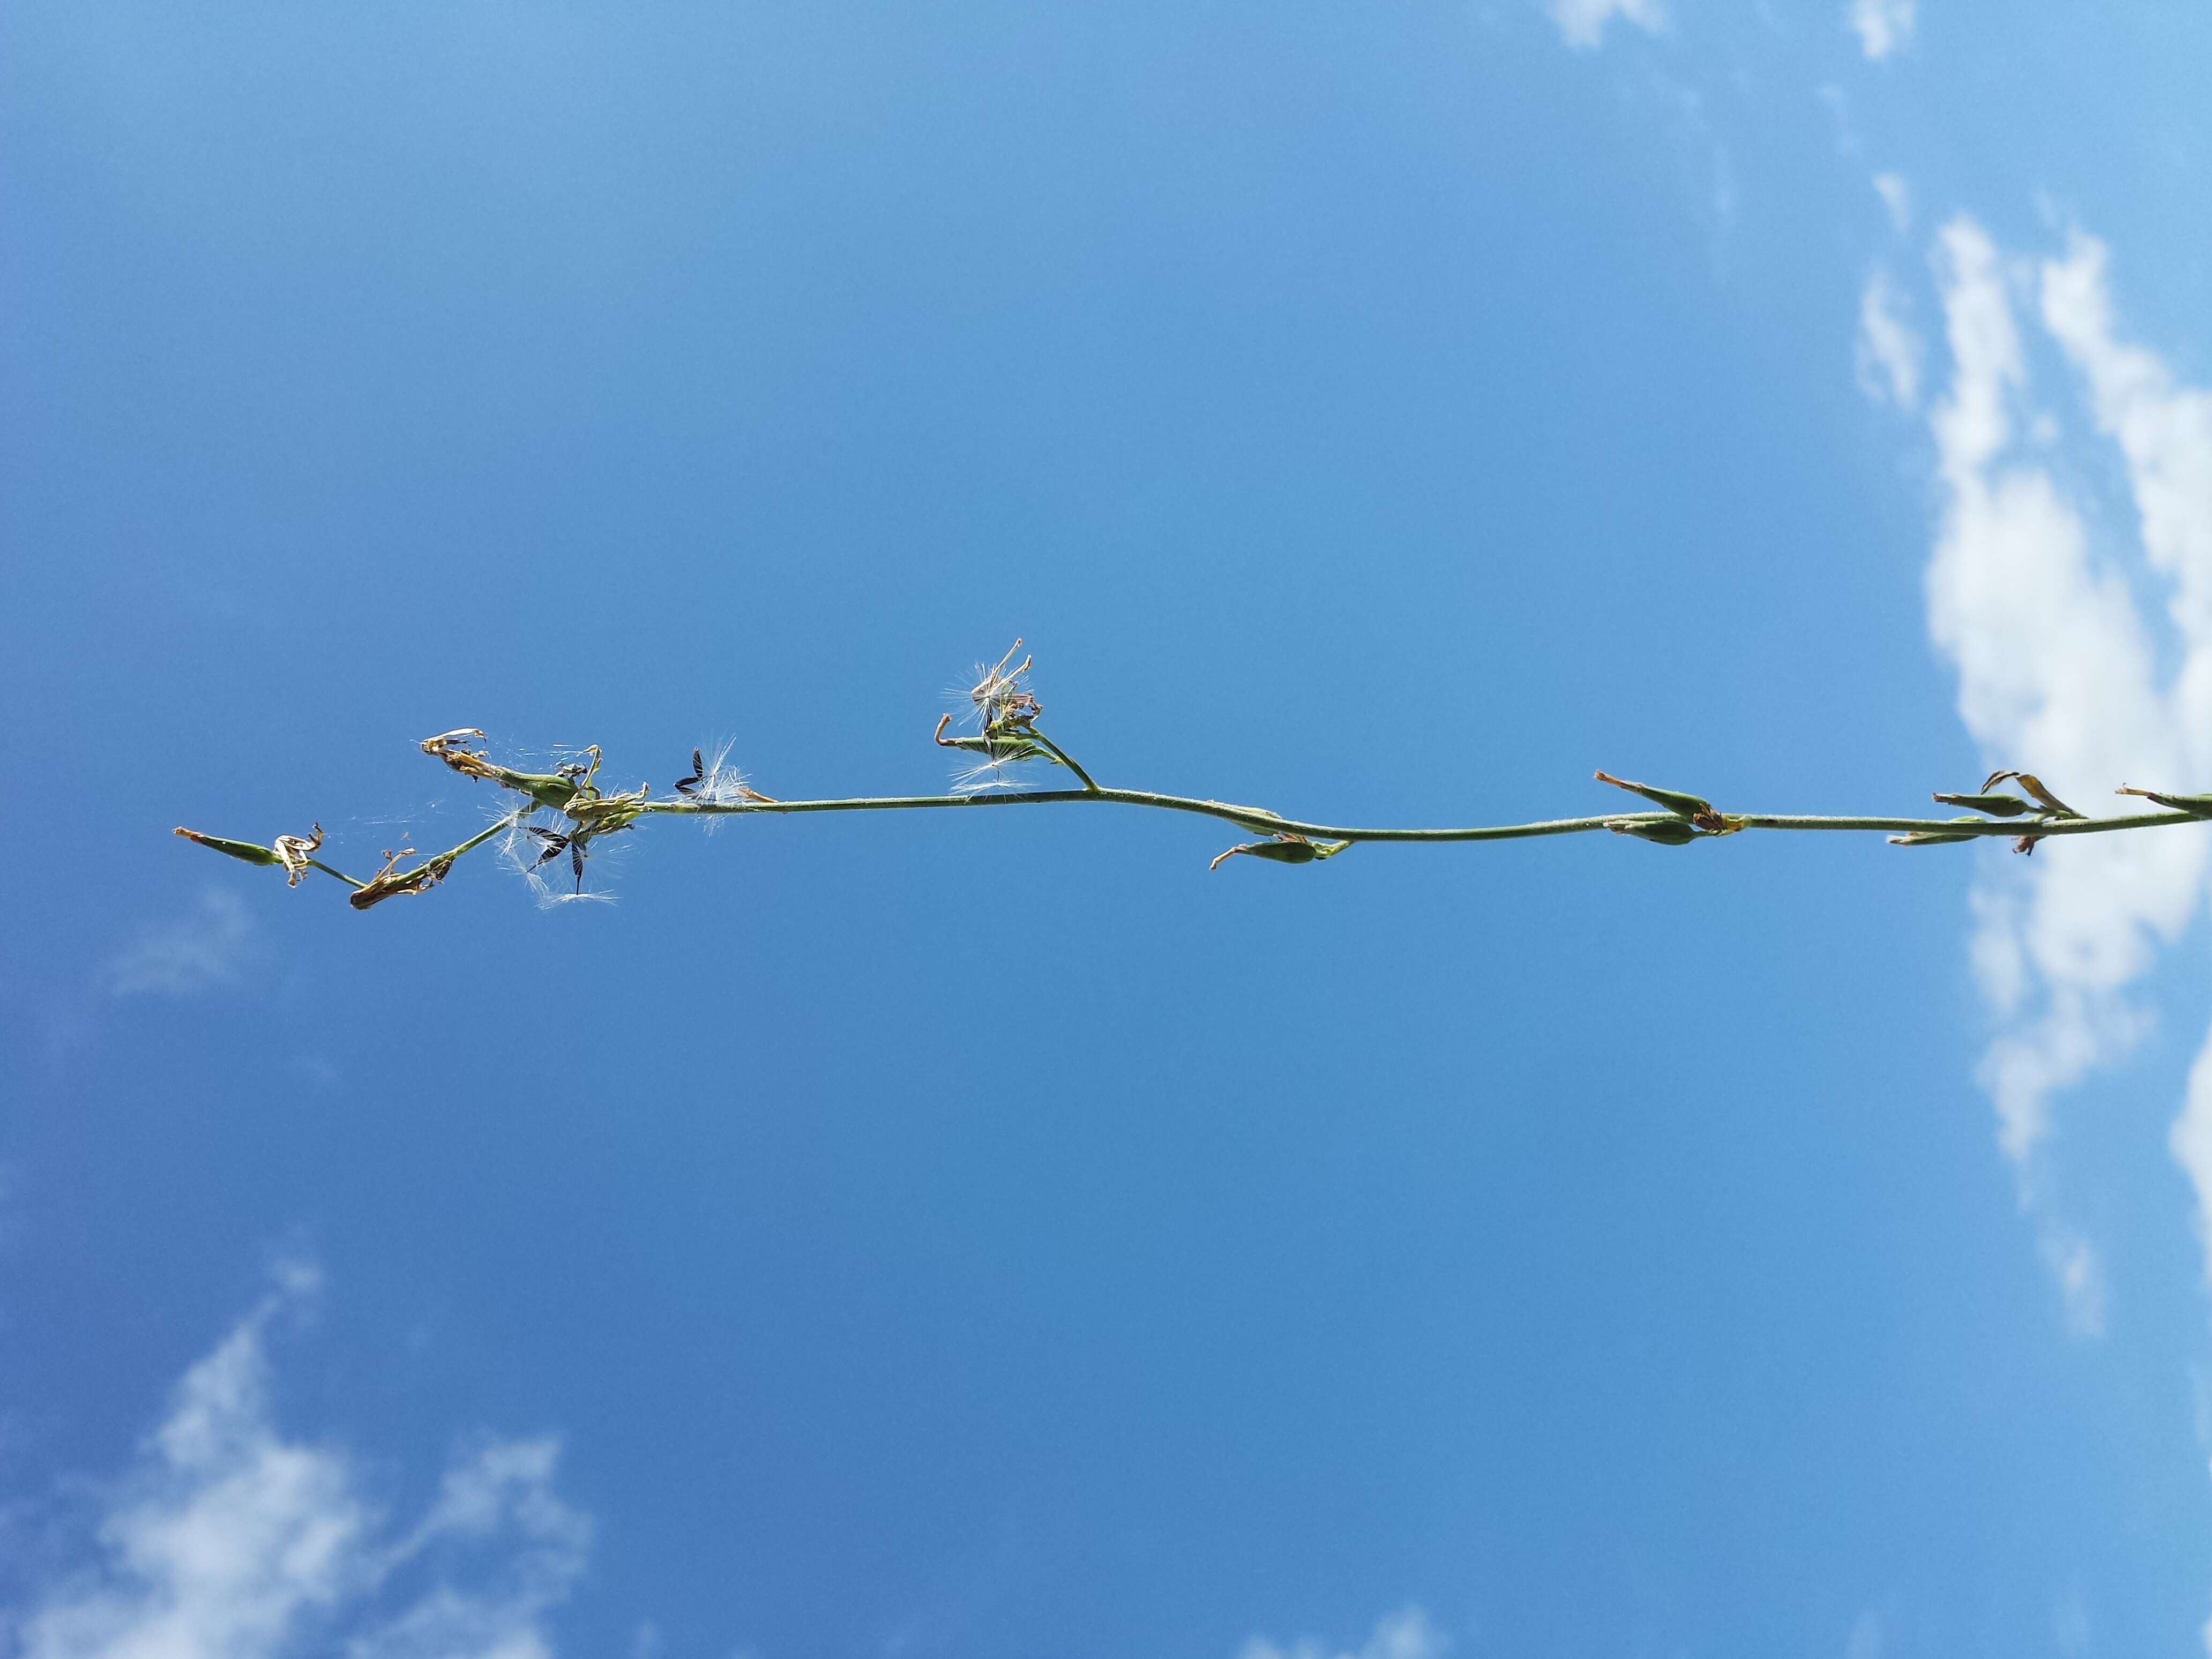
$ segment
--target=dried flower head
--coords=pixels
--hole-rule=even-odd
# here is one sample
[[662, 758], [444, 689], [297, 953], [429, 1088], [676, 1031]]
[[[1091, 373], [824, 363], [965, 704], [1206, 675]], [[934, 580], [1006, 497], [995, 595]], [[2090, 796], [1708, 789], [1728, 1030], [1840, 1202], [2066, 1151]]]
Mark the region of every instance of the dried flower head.
[[1022, 647], [1019, 637], [995, 666], [975, 665], [975, 682], [968, 695], [979, 734], [986, 736], [1030, 724], [1042, 713], [1041, 705], [1027, 683], [1034, 659], [1025, 657], [1018, 665], [1010, 667], [1015, 653]]
[[288, 885], [295, 887], [307, 872], [314, 854], [322, 844], [323, 833], [319, 823], [313, 824], [311, 836], [282, 836], [276, 838], [271, 848], [287, 873]]
[[484, 738], [482, 731], [476, 728], [459, 728], [422, 739], [419, 745], [423, 752], [440, 760], [464, 775], [501, 783], [502, 769], [488, 763], [485, 749], [470, 747], [471, 740], [480, 744]]
[[1036, 734], [1034, 724], [1042, 708], [1028, 682], [1034, 659], [1026, 657], [1017, 665], [1012, 660], [1023, 644], [1019, 638], [995, 665], [975, 665], [974, 684], [963, 693], [951, 694], [965, 698], [975, 735], [947, 738], [945, 732], [954, 716], [947, 714], [939, 720], [934, 740], [941, 746], [962, 749], [981, 758], [954, 775], [953, 793], [963, 794], [1014, 786], [1022, 781], [1013, 769], [1024, 761], [1056, 758]]
[[489, 781], [531, 799], [536, 805], [558, 811], [580, 792], [592, 792], [591, 780], [600, 757], [596, 744], [580, 752], [591, 757], [587, 763], [580, 760], [548, 773], [526, 773], [493, 762], [481, 744], [483, 735], [477, 728], [459, 728], [421, 740], [420, 748], [466, 777]]
[[399, 860], [415, 854], [412, 847], [384, 851], [385, 864], [376, 875], [349, 896], [349, 902], [353, 908], [364, 910], [392, 896], [419, 896], [441, 882], [453, 860], [449, 855], [434, 856], [412, 870], [402, 872], [396, 867]]

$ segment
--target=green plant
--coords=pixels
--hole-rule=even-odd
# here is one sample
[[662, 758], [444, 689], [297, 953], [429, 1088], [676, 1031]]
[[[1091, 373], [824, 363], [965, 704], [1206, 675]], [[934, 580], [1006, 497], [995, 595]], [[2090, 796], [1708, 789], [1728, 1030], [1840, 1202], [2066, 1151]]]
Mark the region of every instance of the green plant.
[[[1639, 796], [1659, 810], [1463, 828], [1361, 828], [1291, 820], [1264, 809], [1147, 791], [1103, 787], [1038, 726], [1042, 708], [1030, 686], [1030, 660], [1012, 664], [1020, 641], [994, 666], [981, 667], [968, 694], [974, 731], [947, 736], [953, 716], [939, 720], [935, 743], [978, 757], [948, 794], [784, 800], [760, 793], [720, 754], [692, 750], [692, 773], [659, 796], [643, 782], [634, 792], [606, 793], [595, 782], [602, 758], [596, 744], [549, 773], [525, 772], [493, 762], [477, 728], [453, 730], [421, 741], [422, 750], [466, 777], [490, 783], [518, 798], [494, 823], [456, 846], [403, 867], [413, 848], [386, 852], [383, 869], [362, 881], [320, 860], [321, 826], [307, 836], [281, 836], [267, 847], [179, 828], [173, 833], [239, 860], [283, 868], [293, 886], [314, 870], [348, 884], [353, 908], [365, 910], [387, 898], [422, 893], [437, 885], [463, 855], [492, 842], [548, 896], [555, 896], [537, 870], [566, 855], [580, 897], [591, 847], [652, 818], [1103, 804], [1189, 813], [1224, 821], [1263, 837], [1228, 848], [1211, 866], [1240, 854], [1282, 864], [1317, 863], [1363, 842], [1470, 842], [1607, 831], [1674, 847], [1753, 830], [1880, 832], [1900, 846], [1946, 845], [2004, 835], [2024, 854], [2045, 838], [2132, 830], [2212, 819], [2212, 794], [2168, 794], [2124, 786], [2117, 793], [2146, 799], [2162, 810], [2098, 818], [2075, 811], [2030, 773], [2000, 770], [1972, 793], [1935, 793], [1935, 801], [1969, 810], [1951, 818], [1725, 812], [1701, 797], [1597, 773], [1595, 779]], [[1017, 768], [1030, 762], [1060, 767], [1079, 781], [1067, 788], [1009, 788]]]

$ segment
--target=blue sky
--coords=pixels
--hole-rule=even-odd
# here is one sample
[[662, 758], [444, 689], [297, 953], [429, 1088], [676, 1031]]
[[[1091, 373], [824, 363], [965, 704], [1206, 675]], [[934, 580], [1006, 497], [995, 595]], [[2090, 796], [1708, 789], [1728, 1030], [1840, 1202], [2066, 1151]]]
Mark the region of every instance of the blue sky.
[[1751, 835], [1677, 852], [1608, 836], [1206, 867], [1233, 836], [1199, 820], [1066, 809], [649, 824], [593, 862], [598, 902], [545, 908], [489, 854], [369, 915], [172, 839], [174, 823], [261, 840], [321, 823], [342, 868], [459, 839], [497, 808], [414, 746], [459, 725], [526, 759], [597, 742], [617, 782], [665, 784], [717, 740], [774, 795], [933, 792], [950, 769], [927, 736], [975, 662], [1024, 637], [1053, 731], [1099, 778], [1358, 823], [1474, 823], [1610, 810], [1596, 766], [1762, 811], [1902, 811], [2013, 765], [2075, 798], [2212, 779], [2212, 222], [2204, 216], [2212, 15], [2173, 7], [1505, 0], [1391, 9], [1262, 6], [11, 6], [0, 19], [0, 683], [15, 740], [11, 916], [0, 950], [0, 1653], [90, 1656], [1172, 1656], [1188, 1658], [2193, 1653], [2212, 1614], [2212, 1341], [2202, 1217], [2212, 1187], [2203, 836], [1947, 849]]

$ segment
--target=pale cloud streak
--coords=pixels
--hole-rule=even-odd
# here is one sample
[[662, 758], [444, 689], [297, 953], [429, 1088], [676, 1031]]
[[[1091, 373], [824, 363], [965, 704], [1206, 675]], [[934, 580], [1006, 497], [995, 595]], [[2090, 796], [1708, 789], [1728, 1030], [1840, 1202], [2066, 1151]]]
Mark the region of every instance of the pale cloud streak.
[[1582, 51], [1601, 46], [1607, 22], [1616, 17], [1654, 33], [1664, 27], [1665, 15], [1657, 0], [1547, 0], [1547, 9], [1568, 46]]
[[1442, 1659], [1451, 1645], [1445, 1634], [1419, 1606], [1410, 1606], [1382, 1617], [1364, 1643], [1357, 1649], [1340, 1648], [1313, 1637], [1301, 1638], [1285, 1648], [1261, 1635], [1250, 1638], [1239, 1651], [1238, 1659]]
[[[2166, 583], [2167, 622], [2181, 648], [2167, 698], [2176, 776], [2201, 780], [2212, 771], [2212, 392], [2179, 386], [2154, 354], [2120, 338], [2110, 294], [2107, 249], [2078, 231], [2070, 238], [2067, 255], [2042, 266], [2039, 291], [2042, 319], [2088, 386], [2096, 427], [2123, 454], [2145, 560]], [[2168, 1143], [2197, 1196], [2200, 1237], [2212, 1212], [2212, 1037], [2209, 1036], [2191, 1073], [2182, 1109]], [[2174, 887], [2156, 924], [2169, 940], [2195, 913], [2197, 891]], [[2185, 874], [2192, 882], [2203, 879], [2202, 856]], [[2205, 1269], [2212, 1282], [2212, 1254]]]
[[241, 901], [223, 890], [210, 890], [191, 915], [149, 930], [106, 964], [101, 976], [108, 994], [118, 999], [146, 994], [181, 998], [236, 980], [251, 941], [252, 927]]
[[544, 1620], [581, 1574], [589, 1545], [590, 1521], [562, 1502], [552, 1489], [559, 1449], [552, 1440], [489, 1441], [447, 1469], [437, 1502], [414, 1528], [397, 1531], [362, 1490], [353, 1458], [343, 1449], [286, 1437], [272, 1420], [266, 1330], [281, 1312], [313, 1293], [312, 1275], [295, 1272], [178, 1384], [169, 1415], [108, 1496], [87, 1562], [24, 1613], [17, 1630], [21, 1659], [281, 1659], [284, 1655], [342, 1653], [355, 1659], [545, 1659], [551, 1650]]
[[1910, 228], [1911, 196], [1908, 181], [1900, 174], [1891, 171], [1873, 175], [1871, 184], [1882, 202], [1894, 230], [1902, 236]]
[[1847, 15], [1849, 27], [1858, 37], [1863, 54], [1869, 61], [1880, 62], [1909, 45], [1917, 27], [1916, 0], [1852, 0]]
[[[2123, 781], [2190, 789], [2212, 768], [2212, 397], [2178, 386], [2155, 356], [2118, 337], [2103, 246], [2077, 234], [2063, 255], [2033, 267], [2006, 260], [1977, 223], [1960, 216], [1938, 234], [1935, 260], [1952, 375], [1929, 414], [1943, 507], [1926, 581], [1931, 635], [1959, 669], [1960, 714], [1991, 764], [2031, 769], [2080, 806]], [[2148, 1023], [2128, 993], [2197, 912], [2210, 872], [2203, 836], [2166, 832], [2078, 842], [1984, 872], [1974, 896], [1973, 960], [2000, 1027], [1980, 1069], [2074, 1328], [2094, 1334], [2105, 1320], [2105, 1279], [2093, 1243], [2052, 1213], [2045, 1164], [2054, 1097], [2130, 1048]], [[2037, 433], [2026, 320], [2075, 373], [2055, 389], [2085, 388], [2094, 428], [2119, 450], [2137, 520], [2136, 538], [2100, 537]], [[2205, 1205], [2212, 1205], [2212, 1071], [2202, 1060], [2172, 1145]], [[2165, 605], [2148, 611], [2135, 597], [2141, 587], [2163, 591]]]
[[1886, 273], [1875, 271], [1863, 291], [1856, 361], [1859, 386], [1870, 398], [1910, 410], [1918, 401], [1923, 350], [1923, 341], [1903, 316], [1901, 298]]

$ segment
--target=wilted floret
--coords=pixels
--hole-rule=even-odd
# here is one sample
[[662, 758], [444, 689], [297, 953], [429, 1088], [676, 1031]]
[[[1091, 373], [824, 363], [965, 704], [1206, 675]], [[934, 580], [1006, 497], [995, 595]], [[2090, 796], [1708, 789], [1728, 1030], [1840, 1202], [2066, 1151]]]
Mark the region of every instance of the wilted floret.
[[953, 793], [964, 794], [1012, 786], [1020, 781], [1012, 769], [1034, 759], [1065, 760], [1041, 740], [1033, 726], [1042, 707], [1028, 684], [1033, 659], [1025, 657], [1018, 665], [1012, 659], [1023, 643], [1019, 638], [995, 665], [976, 665], [975, 684], [964, 693], [975, 735], [947, 738], [945, 731], [953, 717], [946, 714], [939, 722], [935, 740], [942, 746], [963, 749], [982, 758], [955, 776]]
[[287, 872], [288, 886], [296, 886], [307, 872], [314, 854], [321, 844], [323, 835], [319, 823], [313, 824], [311, 836], [280, 836], [274, 841], [271, 849]]
[[349, 904], [362, 911], [392, 896], [420, 896], [442, 881], [452, 863], [451, 855], [436, 855], [410, 871], [398, 870], [398, 860], [414, 854], [412, 847], [384, 850], [385, 865], [375, 876], [349, 896]]
[[1002, 730], [1028, 724], [1041, 714], [1041, 704], [1029, 687], [1028, 679], [1034, 658], [1024, 658], [1019, 665], [1010, 667], [1014, 653], [1021, 648], [1022, 640], [1018, 639], [995, 666], [975, 665], [976, 680], [968, 694], [980, 736], [991, 736]]

